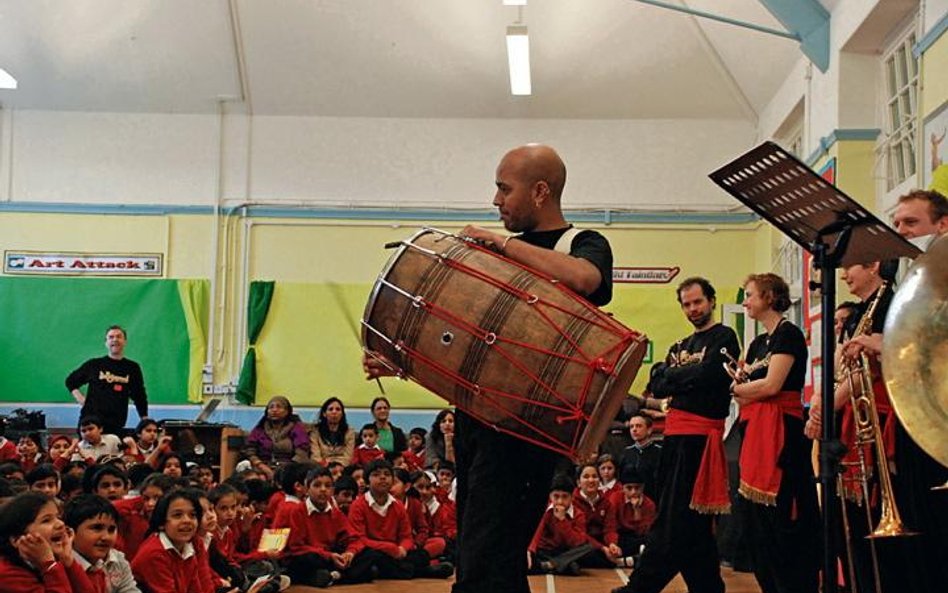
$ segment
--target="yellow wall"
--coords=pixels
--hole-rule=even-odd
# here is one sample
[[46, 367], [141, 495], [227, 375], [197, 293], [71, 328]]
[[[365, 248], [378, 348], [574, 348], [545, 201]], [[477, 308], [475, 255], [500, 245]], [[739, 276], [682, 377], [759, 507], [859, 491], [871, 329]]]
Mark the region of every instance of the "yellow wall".
[[[212, 346], [216, 384], [234, 379], [242, 356], [243, 288], [248, 280], [277, 280], [272, 310], [258, 342], [260, 400], [280, 391], [301, 404], [320, 403], [328, 394], [337, 394], [354, 405], [363, 405], [378, 393], [374, 384], [364, 382], [360, 369], [360, 346], [354, 334], [373, 283], [391, 253], [383, 244], [408, 238], [424, 224], [300, 219], [253, 219], [251, 223], [237, 217], [223, 219], [219, 228], [219, 254], [214, 267], [214, 218], [208, 215], [138, 216], [113, 215], [0, 213], [0, 249], [142, 252], [165, 253], [166, 278], [209, 278], [216, 267], [218, 286], [215, 307], [218, 334]], [[668, 285], [616, 285], [613, 303], [607, 308], [621, 321], [655, 340], [655, 358], [660, 359], [670, 344], [691, 331], [675, 300], [674, 286], [689, 275], [706, 275], [719, 289], [719, 304], [733, 301], [743, 277], [760, 269], [757, 251], [760, 224], [734, 225], [629, 225], [587, 226], [606, 234], [613, 247], [616, 266], [680, 267], [679, 275]], [[388, 379], [387, 391], [395, 398], [405, 397], [409, 405], [437, 407], [441, 402], [406, 383]], [[461, 224], [440, 222], [434, 225], [449, 231], [460, 231]], [[642, 371], [635, 387], [640, 390], [648, 373]], [[245, 232], [251, 237], [245, 252]], [[244, 274], [245, 257], [250, 273]]]
[[[364, 382], [359, 371], [359, 345], [354, 335], [372, 285], [391, 253], [383, 248], [385, 243], [409, 238], [419, 226], [362, 223], [327, 223], [319, 221], [267, 221], [253, 226], [250, 265], [253, 279], [278, 281], [271, 312], [258, 344], [260, 399], [267, 393], [293, 394], [294, 401], [315, 404], [331, 392], [356, 405], [364, 405], [379, 392], [374, 384]], [[688, 275], [706, 275], [719, 288], [719, 303], [733, 302], [740, 281], [755, 268], [754, 238], [755, 225], [711, 229], [706, 226], [581, 226], [601, 231], [612, 243], [616, 266], [680, 267], [679, 276], [669, 285], [616, 285], [613, 302], [606, 308], [627, 325], [655, 340], [655, 357], [660, 357], [674, 341], [691, 331], [675, 300], [674, 286]], [[415, 407], [440, 405], [438, 401], [409, 384], [387, 379], [385, 391]], [[455, 233], [462, 227], [457, 224], [437, 223], [438, 227]], [[647, 372], [641, 372], [634, 388], [642, 390]], [[311, 368], [312, 374], [299, 372]], [[311, 328], [319, 327], [315, 336]]]
[[836, 186], [845, 193], [857, 201], [872, 213], [879, 215], [876, 197], [876, 182], [873, 176], [873, 172], [875, 165], [874, 141], [858, 141], [848, 140], [835, 142], [834, 151], [837, 158], [837, 179]]
[[948, 98], [948, 78], [945, 74], [948, 70], [948, 35], [944, 34], [922, 54], [921, 63], [922, 82], [923, 86], [921, 97], [921, 115], [923, 119], [943, 104]]

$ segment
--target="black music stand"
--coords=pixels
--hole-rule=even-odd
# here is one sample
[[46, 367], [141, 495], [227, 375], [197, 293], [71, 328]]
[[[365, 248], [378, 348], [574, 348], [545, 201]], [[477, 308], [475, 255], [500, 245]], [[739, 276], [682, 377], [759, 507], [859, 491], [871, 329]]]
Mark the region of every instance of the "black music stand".
[[813, 255], [815, 263], [821, 271], [822, 308], [821, 388], [823, 421], [819, 458], [824, 545], [822, 593], [836, 593], [836, 557], [832, 543], [836, 509], [836, 479], [845, 449], [835, 433], [833, 399], [835, 338], [833, 322], [835, 309], [836, 268], [850, 265], [918, 255], [921, 251], [896, 233], [892, 229], [775, 143], [765, 142], [709, 175], [715, 183]]

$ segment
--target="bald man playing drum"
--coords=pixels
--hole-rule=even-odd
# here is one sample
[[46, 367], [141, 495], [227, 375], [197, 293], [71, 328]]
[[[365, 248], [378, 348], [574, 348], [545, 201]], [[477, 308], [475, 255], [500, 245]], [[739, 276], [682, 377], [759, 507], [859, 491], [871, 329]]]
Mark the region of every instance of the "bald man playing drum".
[[[483, 425], [459, 409], [455, 440], [458, 485], [457, 496], [458, 535], [457, 576], [452, 593], [529, 593], [527, 548], [544, 510], [558, 455]], [[612, 252], [607, 240], [595, 231], [574, 229], [565, 219], [561, 207], [561, 197], [566, 180], [566, 167], [556, 151], [550, 146], [531, 144], [512, 149], [502, 158], [496, 170], [496, 192], [493, 200], [506, 230], [515, 234], [503, 235], [475, 226], [467, 226], [459, 233], [464, 237], [476, 240], [520, 264], [552, 277], [597, 306], [608, 304], [612, 295]], [[367, 355], [362, 363], [369, 378], [392, 374], [383, 363]]]

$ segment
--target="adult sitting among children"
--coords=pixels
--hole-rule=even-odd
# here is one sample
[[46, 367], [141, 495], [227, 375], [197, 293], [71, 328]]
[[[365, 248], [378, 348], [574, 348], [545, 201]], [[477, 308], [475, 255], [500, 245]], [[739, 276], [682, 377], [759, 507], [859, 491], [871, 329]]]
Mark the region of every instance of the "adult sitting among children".
[[378, 434], [377, 444], [387, 453], [401, 453], [407, 449], [407, 439], [403, 431], [390, 422], [390, 417], [391, 405], [388, 399], [380, 396], [375, 398], [372, 402], [370, 407], [373, 418], [373, 421], [377, 428]]
[[355, 432], [348, 424], [344, 404], [338, 397], [330, 397], [323, 403], [319, 412], [316, 424], [310, 434], [311, 459], [325, 466], [334, 461], [344, 464], [348, 464], [352, 456], [356, 438]]
[[444, 409], [439, 412], [432, 425], [431, 430], [427, 435], [425, 450], [426, 457], [425, 462], [425, 468], [438, 468], [445, 461], [455, 463], [454, 443], [455, 413], [450, 409]]
[[286, 397], [274, 396], [268, 402], [264, 414], [252, 430], [241, 453], [246, 458], [251, 462], [253, 468], [265, 474], [268, 479], [272, 479], [274, 471], [278, 465], [292, 461], [305, 462], [310, 459], [310, 438], [302, 421], [293, 411], [292, 405]]

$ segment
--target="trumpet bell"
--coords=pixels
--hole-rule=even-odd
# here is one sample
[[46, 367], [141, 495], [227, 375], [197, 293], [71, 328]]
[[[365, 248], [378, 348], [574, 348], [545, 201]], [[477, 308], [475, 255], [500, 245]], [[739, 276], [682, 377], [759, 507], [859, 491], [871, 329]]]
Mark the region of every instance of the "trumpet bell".
[[941, 464], [948, 466], [948, 357], [948, 236], [943, 236], [934, 243], [926, 253], [918, 257], [892, 301], [886, 318], [882, 357], [883, 372], [893, 408], [908, 433], [922, 449]]

